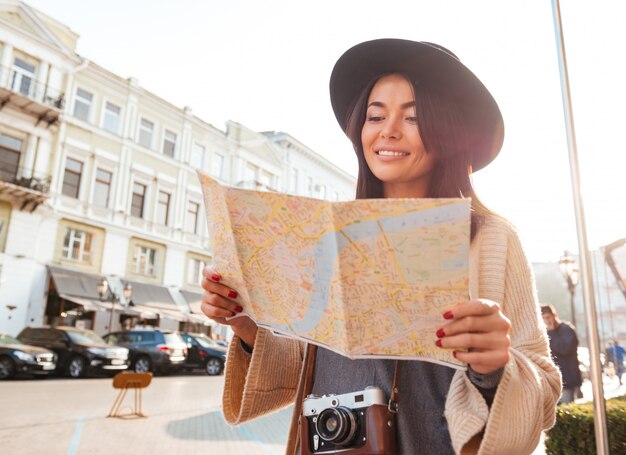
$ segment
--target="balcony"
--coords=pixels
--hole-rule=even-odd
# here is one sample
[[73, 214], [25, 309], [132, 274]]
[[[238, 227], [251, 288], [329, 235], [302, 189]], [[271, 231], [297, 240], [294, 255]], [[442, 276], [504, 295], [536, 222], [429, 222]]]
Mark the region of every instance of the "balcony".
[[38, 82], [32, 77], [22, 72], [8, 67], [0, 66], [0, 111], [6, 106], [10, 106], [36, 118], [37, 120], [37, 126], [42, 123], [49, 127], [57, 123], [62, 112], [64, 104], [64, 94], [52, 88], [46, 84]]
[[50, 187], [51, 177], [47, 175], [38, 174], [29, 169], [21, 167], [17, 167], [2, 165], [0, 168], [0, 200], [8, 200], [18, 204], [20, 210], [34, 211], [39, 205], [45, 201]]

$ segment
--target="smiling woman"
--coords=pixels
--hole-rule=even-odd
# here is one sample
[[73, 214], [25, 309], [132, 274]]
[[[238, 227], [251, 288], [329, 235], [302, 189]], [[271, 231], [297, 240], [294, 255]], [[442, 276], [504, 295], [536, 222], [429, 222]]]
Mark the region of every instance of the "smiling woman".
[[[234, 425], [295, 402], [287, 454], [333, 453], [337, 449], [375, 454], [454, 453], [532, 453], [543, 429], [553, 424], [560, 383], [558, 371], [550, 358], [545, 330], [541, 324], [530, 267], [514, 227], [479, 203], [471, 184], [471, 173], [489, 164], [500, 151], [504, 135], [503, 121], [497, 104], [482, 82], [447, 49], [431, 43], [392, 39], [363, 42], [346, 51], [335, 65], [330, 82], [331, 103], [339, 124], [351, 141], [359, 163], [356, 198], [420, 197], [424, 198], [471, 197], [470, 299], [458, 302], [440, 315], [440, 325], [432, 335], [434, 349], [450, 349], [456, 358], [467, 365], [467, 371], [456, 371], [433, 363], [376, 359], [351, 360], [329, 349], [274, 335], [245, 316], [230, 318], [242, 312], [237, 291], [222, 284], [219, 270], [204, 269], [202, 311], [215, 321], [231, 325], [236, 335], [229, 347], [223, 402], [224, 417]], [[361, 420], [356, 431], [353, 424], [365, 413], [367, 423]], [[365, 327], [377, 321], [358, 321]], [[356, 404], [336, 407], [338, 401]], [[400, 407], [393, 412], [398, 394]], [[327, 402], [327, 409], [317, 408]]]

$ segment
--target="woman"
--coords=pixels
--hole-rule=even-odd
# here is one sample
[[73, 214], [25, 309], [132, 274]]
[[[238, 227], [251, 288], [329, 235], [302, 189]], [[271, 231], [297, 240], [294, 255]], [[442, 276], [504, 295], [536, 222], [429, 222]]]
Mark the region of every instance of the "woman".
[[[433, 336], [433, 343], [442, 348], [453, 348], [456, 358], [468, 364], [467, 372], [425, 362], [404, 361], [398, 377], [399, 403], [396, 431], [397, 454], [495, 453], [528, 454], [536, 447], [542, 429], [553, 425], [556, 401], [560, 394], [560, 376], [550, 358], [545, 330], [542, 326], [531, 270], [513, 226], [481, 205], [471, 186], [470, 173], [487, 165], [498, 154], [503, 140], [503, 122], [498, 106], [486, 88], [450, 51], [435, 44], [392, 39], [364, 42], [348, 50], [336, 63], [330, 82], [331, 101], [338, 122], [353, 143], [359, 162], [357, 198], [472, 197], [470, 264], [470, 302], [461, 302], [441, 316], [441, 325]], [[304, 394], [343, 394], [376, 384], [389, 396], [394, 379], [395, 361], [386, 360], [351, 360], [321, 348], [305, 357], [303, 343], [270, 334], [246, 317], [227, 319], [243, 310], [237, 303], [237, 291], [220, 284], [219, 270], [204, 270], [202, 311], [216, 322], [230, 324], [236, 336], [228, 355], [223, 402], [224, 414], [229, 423], [237, 424], [285, 406], [296, 400], [287, 453], [293, 453], [302, 443], [298, 437], [299, 402]]]

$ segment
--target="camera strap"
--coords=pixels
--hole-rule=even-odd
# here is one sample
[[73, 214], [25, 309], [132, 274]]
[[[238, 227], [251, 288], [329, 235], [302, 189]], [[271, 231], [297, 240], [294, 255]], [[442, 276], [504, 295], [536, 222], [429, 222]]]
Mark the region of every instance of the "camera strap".
[[390, 400], [389, 398], [388, 408], [389, 412], [396, 414], [398, 410], [398, 384], [399, 372], [401, 364], [401, 361], [397, 360], [396, 361], [394, 372], [393, 382], [390, 394]]

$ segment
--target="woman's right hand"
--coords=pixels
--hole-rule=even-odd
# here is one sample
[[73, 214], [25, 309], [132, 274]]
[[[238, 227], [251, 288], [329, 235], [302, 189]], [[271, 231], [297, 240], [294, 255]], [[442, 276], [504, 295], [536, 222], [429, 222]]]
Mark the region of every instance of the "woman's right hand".
[[253, 347], [255, 341], [258, 328], [256, 324], [248, 316], [243, 316], [230, 319], [226, 319], [241, 313], [243, 309], [236, 300], [238, 296], [238, 292], [220, 283], [221, 277], [218, 273], [209, 267], [205, 267], [202, 272], [204, 277], [201, 284], [205, 291], [202, 296], [201, 300], [202, 302], [201, 309], [204, 314], [211, 319], [220, 324], [230, 325], [236, 335], [244, 341], [248, 346]]

